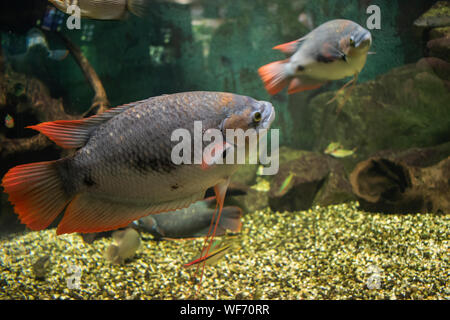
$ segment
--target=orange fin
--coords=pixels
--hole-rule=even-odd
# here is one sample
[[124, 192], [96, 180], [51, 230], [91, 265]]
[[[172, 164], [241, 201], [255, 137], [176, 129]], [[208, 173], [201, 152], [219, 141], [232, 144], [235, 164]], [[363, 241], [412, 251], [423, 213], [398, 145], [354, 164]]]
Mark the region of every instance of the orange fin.
[[38, 131], [45, 135], [50, 139], [60, 146], [64, 148], [75, 148], [82, 147], [86, 142], [89, 138], [90, 133], [92, 128], [85, 124], [84, 120], [60, 120], [56, 121], [50, 122], [45, 122], [40, 124], [27, 127]]
[[263, 82], [265, 87], [269, 94], [274, 95], [281, 91], [283, 88], [289, 84], [289, 77], [287, 73], [285, 68], [286, 60], [282, 61], [278, 61], [270, 63], [259, 68], [258, 72]]
[[288, 94], [292, 94], [304, 91], [316, 89], [322, 86], [325, 83], [309, 82], [311, 83], [306, 82], [304, 83], [298, 78], [294, 78], [291, 82], [288, 88]]
[[126, 203], [115, 202], [109, 199], [107, 200], [98, 198], [88, 193], [83, 193], [77, 195], [67, 208], [65, 213], [57, 229], [57, 234], [78, 232], [83, 233], [89, 233], [113, 230], [127, 226], [132, 222], [150, 214], [174, 210], [186, 207], [203, 197], [203, 193], [199, 193], [189, 197], [175, 201], [167, 202], [155, 205], [146, 206], [146, 205], [139, 206]]
[[92, 116], [86, 119], [74, 120], [60, 120], [49, 122], [45, 122], [40, 124], [26, 127], [39, 131], [60, 146], [64, 148], [78, 148], [84, 146], [93, 130], [98, 126], [112, 118], [118, 114], [138, 104], [140, 102], [136, 102], [110, 109], [102, 114]]
[[66, 205], [70, 201], [70, 197], [64, 191], [62, 182], [59, 176], [56, 161], [51, 161], [20, 165], [9, 170], [5, 175], [2, 182], [5, 192], [9, 194], [9, 200], [14, 206], [14, 210], [19, 216], [20, 221], [25, 224], [32, 230], [42, 230], [49, 226], [62, 211]]
[[290, 42], [278, 45], [272, 48], [272, 49], [277, 50], [279, 50], [286, 54], [291, 54], [295, 53], [298, 49], [300, 45], [301, 41], [299, 40], [295, 40]]

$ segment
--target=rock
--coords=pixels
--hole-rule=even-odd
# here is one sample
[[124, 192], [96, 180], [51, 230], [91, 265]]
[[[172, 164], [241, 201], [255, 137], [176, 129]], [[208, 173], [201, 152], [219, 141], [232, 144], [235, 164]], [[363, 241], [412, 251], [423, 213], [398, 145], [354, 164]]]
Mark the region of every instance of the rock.
[[431, 39], [446, 38], [450, 38], [450, 26], [446, 26], [448, 27], [443, 27], [435, 28], [430, 31], [429, 35], [430, 41]]
[[412, 213], [419, 212], [426, 213], [430, 212], [437, 213], [450, 213], [450, 156], [433, 166], [424, 168], [406, 165], [403, 161], [395, 161], [384, 158], [377, 157], [373, 157], [358, 164], [350, 177], [350, 181], [354, 192], [357, 196], [360, 203], [361, 208], [366, 211], [392, 213]]
[[253, 189], [249, 188], [247, 194], [248, 195], [236, 196], [226, 200], [227, 205], [232, 205], [240, 207], [243, 210], [244, 214], [254, 212], [258, 210], [262, 210], [268, 207], [268, 199], [269, 197], [267, 192], [258, 191]]
[[34, 275], [37, 280], [44, 281], [51, 265], [50, 262], [50, 256], [49, 258], [48, 254], [37, 259], [34, 263], [32, 267]]
[[280, 165], [280, 170], [278, 174], [272, 178], [269, 194], [269, 205], [273, 210], [282, 211], [292, 211], [305, 210], [316, 204], [325, 205], [341, 203], [352, 199], [350, 184], [346, 178], [345, 171], [340, 161], [319, 153], [302, 151], [300, 157], [286, 162]]
[[417, 68], [426, 71], [430, 72], [434, 72], [437, 76], [446, 81], [450, 81], [450, 63], [447, 62], [441, 59], [434, 57], [427, 57], [420, 59], [416, 64]]
[[246, 165], [241, 165], [238, 170], [234, 173], [231, 179], [232, 182], [234, 183], [247, 185], [251, 185], [255, 183], [256, 181], [256, 174], [258, 167], [258, 165], [244, 164]]
[[421, 28], [428, 28], [437, 27], [450, 26], [450, 5], [448, 1], [438, 1], [426, 12], [421, 16], [415, 20], [414, 25]]
[[421, 167], [422, 168], [432, 166], [436, 164], [450, 155], [450, 142], [449, 142], [436, 146], [425, 148], [413, 148], [405, 150], [385, 150], [377, 152], [370, 157], [377, 158], [383, 158], [387, 159], [391, 161], [399, 161], [409, 166]]
[[350, 182], [348, 180], [347, 175], [342, 164], [339, 161], [328, 158], [328, 162], [330, 170], [323, 184], [319, 190], [314, 198], [312, 205], [329, 206], [327, 205], [338, 204], [350, 201], [355, 200], [355, 196], [353, 195]]
[[443, 59], [447, 61], [448, 62], [450, 62], [450, 38], [446, 37], [442, 37], [442, 38], [435, 39], [428, 41], [427, 46], [428, 51], [429, 49], [429, 55], [435, 57]]
[[438, 145], [448, 141], [450, 124], [450, 109], [447, 104], [450, 99], [450, 91], [445, 81], [430, 69], [425, 70], [413, 64], [393, 69], [387, 73], [378, 77], [374, 80], [356, 85], [351, 95], [338, 116], [336, 113], [337, 103], [326, 104], [334, 96], [336, 92], [325, 92], [312, 99], [309, 105], [295, 106], [307, 109], [308, 117], [299, 119], [298, 133], [306, 132], [310, 137], [310, 144], [313, 151], [322, 152], [330, 142], [335, 141], [342, 143], [345, 149], [357, 148], [354, 157], [349, 157], [341, 160], [347, 171], [351, 171], [357, 163], [366, 159], [379, 150], [391, 149], [404, 150], [408, 148]]

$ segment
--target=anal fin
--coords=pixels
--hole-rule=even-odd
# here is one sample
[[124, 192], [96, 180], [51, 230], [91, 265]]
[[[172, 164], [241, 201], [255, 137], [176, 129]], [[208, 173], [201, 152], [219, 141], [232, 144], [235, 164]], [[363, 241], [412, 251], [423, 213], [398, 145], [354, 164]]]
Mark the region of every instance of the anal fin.
[[204, 193], [200, 193], [194, 194], [182, 199], [149, 205], [135, 205], [128, 203], [115, 202], [114, 200], [99, 198], [87, 193], [83, 193], [78, 195], [72, 200], [67, 208], [63, 218], [59, 224], [57, 230], [57, 234], [70, 233], [76, 232], [85, 233], [99, 232], [113, 230], [127, 226], [132, 222], [150, 214], [174, 210], [187, 207], [192, 203], [203, 198]]

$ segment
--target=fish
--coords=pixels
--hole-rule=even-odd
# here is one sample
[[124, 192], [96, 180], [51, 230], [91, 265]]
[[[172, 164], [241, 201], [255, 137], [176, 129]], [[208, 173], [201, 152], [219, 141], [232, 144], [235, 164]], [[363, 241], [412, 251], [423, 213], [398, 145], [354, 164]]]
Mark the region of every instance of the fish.
[[270, 182], [263, 178], [259, 176], [258, 176], [256, 180], [256, 184], [255, 184], [252, 186], [250, 188], [259, 192], [268, 192], [270, 189]]
[[304, 26], [310, 30], [312, 30], [314, 27], [314, 23], [312, 18], [310, 14], [303, 12], [298, 16], [298, 21]]
[[112, 237], [115, 243], [110, 245], [106, 250], [104, 254], [104, 258], [111, 262], [115, 264], [124, 264], [125, 260], [129, 259], [133, 257], [140, 246], [141, 242], [140, 236], [138, 232], [132, 228], [127, 228], [124, 230], [119, 230], [112, 233]]
[[330, 155], [336, 158], [342, 158], [350, 156], [354, 154], [357, 148], [355, 148], [351, 150], [342, 149], [338, 149], [331, 152]]
[[213, 185], [220, 216], [229, 179], [239, 166], [214, 164], [206, 171], [198, 164], [173, 164], [171, 152], [176, 142], [170, 140], [175, 129], [184, 128], [193, 135], [193, 121], [200, 121], [203, 128], [218, 128], [224, 135], [225, 129], [242, 129], [253, 128], [258, 132], [269, 128], [275, 117], [275, 111], [271, 103], [231, 93], [197, 91], [158, 96], [113, 108], [101, 114], [78, 120], [60, 120], [38, 124], [28, 127], [45, 135], [62, 148], [77, 149], [72, 155], [56, 160], [19, 165], [10, 169], [2, 178], [2, 185], [22, 223], [32, 230], [44, 230], [64, 211], [63, 215], [56, 228], [56, 235], [75, 232], [84, 233], [101, 232], [125, 227], [132, 222], [148, 215], [187, 207], [192, 203], [204, 198], [205, 191]]
[[341, 143], [337, 142], [331, 142], [324, 151], [325, 154], [328, 154], [336, 158], [342, 158], [350, 156], [354, 154], [357, 149], [356, 146], [354, 149], [350, 150], [346, 150]]
[[291, 187], [294, 181], [295, 173], [290, 172], [289, 174], [283, 182], [280, 187], [278, 191], [276, 192], [275, 196], [282, 196], [288, 192], [288, 191]]
[[14, 128], [15, 124], [14, 118], [9, 114], [8, 113], [5, 117], [4, 121], [5, 127], [10, 128], [8, 129]]
[[191, 261], [183, 265], [185, 268], [189, 268], [193, 266], [197, 266], [201, 264], [207, 265], [211, 266], [217, 264], [230, 250], [239, 248], [238, 244], [235, 242], [236, 237], [229, 237], [222, 240], [215, 240], [213, 244], [211, 245], [210, 252], [203, 256], [197, 257]]
[[66, 13], [69, 6], [76, 5], [80, 8], [80, 14], [81, 18], [88, 18], [100, 20], [121, 20], [127, 17], [130, 12], [139, 17], [145, 16], [148, 12], [152, 0], [49, 0], [49, 2], [55, 6], [59, 10]]
[[53, 60], [60, 61], [64, 60], [68, 55], [68, 50], [64, 49], [57, 49], [53, 50], [49, 49], [48, 43], [44, 34], [40, 29], [36, 28], [32, 28], [27, 32], [26, 39], [26, 45], [27, 51], [25, 54], [29, 53], [32, 50], [38, 49], [43, 49], [48, 58]]
[[330, 154], [334, 151], [343, 148], [342, 144], [338, 142], [331, 142], [326, 148], [324, 151], [325, 154]]
[[[211, 204], [215, 203], [215, 198], [211, 198], [205, 200], [199, 201], [186, 208], [173, 211], [150, 215], [133, 222], [134, 226], [140, 231], [151, 233], [157, 239], [174, 239], [203, 237], [207, 235], [215, 210], [211, 208]], [[241, 219], [242, 215], [242, 211], [239, 207], [231, 206], [223, 207], [223, 209], [216, 233], [216, 236], [221, 236], [226, 234], [227, 230], [236, 233], [240, 232], [242, 225]]]
[[355, 81], [356, 75], [360, 73], [366, 62], [367, 54], [372, 42], [371, 33], [353, 21], [341, 19], [327, 21], [300, 39], [276, 46], [272, 49], [280, 50], [291, 57], [284, 60], [272, 62], [259, 68], [258, 72], [269, 94], [275, 95], [288, 86], [288, 95], [303, 91], [317, 89], [329, 81], [342, 79], [353, 75]]

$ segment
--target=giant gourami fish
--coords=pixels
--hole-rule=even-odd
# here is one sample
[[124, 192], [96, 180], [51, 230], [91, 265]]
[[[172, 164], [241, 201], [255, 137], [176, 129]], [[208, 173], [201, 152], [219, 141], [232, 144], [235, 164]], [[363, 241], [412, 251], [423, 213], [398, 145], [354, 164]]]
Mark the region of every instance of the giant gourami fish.
[[289, 55], [288, 59], [270, 63], [259, 68], [258, 72], [268, 92], [273, 95], [279, 92], [287, 85], [289, 94], [318, 88], [328, 81], [341, 79], [352, 76], [356, 77], [365, 65], [367, 56], [372, 40], [370, 32], [356, 23], [349, 20], [338, 19], [324, 23], [300, 39], [273, 47]]
[[57, 234], [77, 232], [86, 233], [106, 231], [124, 227], [133, 221], [150, 214], [183, 208], [204, 197], [207, 188], [214, 186], [217, 201], [221, 211], [229, 178], [238, 166], [213, 164], [206, 170], [199, 164], [173, 164], [170, 154], [175, 143], [170, 140], [172, 132], [181, 127], [193, 133], [194, 121], [201, 121], [204, 129], [214, 128], [222, 130], [229, 129], [268, 129], [275, 116], [274, 108], [270, 103], [235, 94], [215, 92], [187, 92], [160, 96], [110, 109], [104, 113], [80, 120], [62, 120], [43, 123], [30, 127], [39, 131], [64, 148], [78, 148], [73, 155], [58, 160], [20, 165], [8, 170], [1, 183], [21, 221], [33, 230], [41, 230], [49, 226], [65, 208], [64, 214], [57, 228]]

